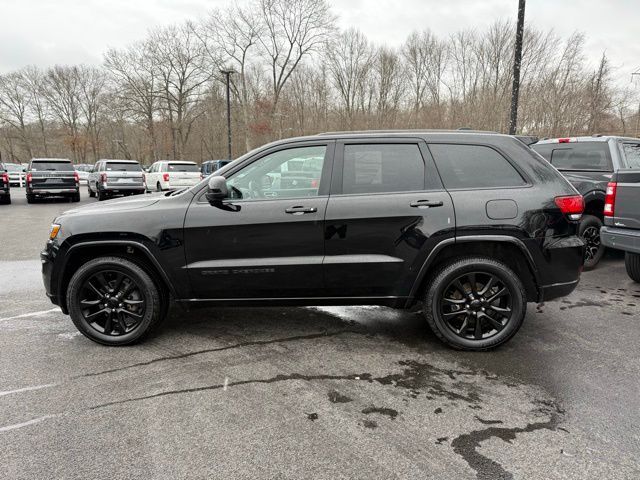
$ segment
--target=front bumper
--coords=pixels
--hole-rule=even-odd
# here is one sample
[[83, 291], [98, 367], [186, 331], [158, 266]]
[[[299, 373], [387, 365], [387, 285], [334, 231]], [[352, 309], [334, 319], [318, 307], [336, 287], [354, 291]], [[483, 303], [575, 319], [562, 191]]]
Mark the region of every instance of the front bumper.
[[53, 259], [49, 250], [49, 244], [46, 249], [40, 253], [40, 257], [42, 266], [42, 273], [43, 281], [47, 297], [51, 300], [52, 303], [59, 306], [60, 302], [58, 297], [53, 288], [52, 282], [53, 280]]
[[604, 246], [628, 252], [640, 254], [640, 231], [632, 229], [614, 228], [606, 226], [602, 226], [600, 232], [601, 241]]

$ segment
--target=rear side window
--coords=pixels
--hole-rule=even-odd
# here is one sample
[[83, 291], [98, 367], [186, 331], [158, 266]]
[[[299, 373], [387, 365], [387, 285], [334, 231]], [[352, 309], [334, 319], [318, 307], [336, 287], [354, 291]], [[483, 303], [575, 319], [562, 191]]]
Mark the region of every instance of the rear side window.
[[106, 162], [106, 171], [141, 171], [140, 165], [136, 163], [116, 162]]
[[[423, 190], [425, 170], [424, 162], [417, 144], [353, 144], [344, 146], [344, 164], [342, 194], [355, 194], [410, 191]], [[302, 168], [312, 168], [314, 164], [310, 163]]]
[[74, 171], [73, 165], [69, 162], [47, 162], [33, 161], [31, 164], [31, 171]]
[[532, 148], [540, 154], [559, 170], [609, 171], [612, 171], [609, 147], [607, 142], [575, 142], [571, 143], [558, 143], [534, 145]]
[[626, 162], [626, 167], [632, 169], [640, 169], [640, 143], [623, 143], [623, 150]]
[[526, 185], [525, 181], [515, 168], [499, 153], [490, 147], [477, 145], [431, 144], [429, 146], [445, 187], [449, 189], [464, 189], [514, 187]]

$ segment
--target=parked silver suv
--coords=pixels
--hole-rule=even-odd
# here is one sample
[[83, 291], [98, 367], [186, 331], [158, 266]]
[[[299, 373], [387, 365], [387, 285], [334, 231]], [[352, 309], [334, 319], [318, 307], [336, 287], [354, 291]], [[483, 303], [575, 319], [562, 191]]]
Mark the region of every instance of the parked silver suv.
[[97, 162], [88, 177], [87, 184], [88, 192], [90, 197], [94, 197], [97, 195], [99, 201], [118, 195], [132, 195], [144, 193], [145, 189], [143, 171], [140, 165], [137, 161], [129, 160], [118, 160], [104, 159]]

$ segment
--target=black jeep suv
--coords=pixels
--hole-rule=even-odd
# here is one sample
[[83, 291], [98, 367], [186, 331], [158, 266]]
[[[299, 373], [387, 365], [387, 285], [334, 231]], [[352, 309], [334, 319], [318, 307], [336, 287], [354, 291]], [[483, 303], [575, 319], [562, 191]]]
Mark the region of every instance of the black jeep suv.
[[[569, 294], [577, 285], [583, 261], [583, 243], [575, 234], [584, 199], [556, 170], [515, 137], [477, 132], [409, 132], [334, 133], [279, 141], [250, 152], [192, 188], [86, 206], [67, 212], [55, 219], [46, 248], [41, 254], [46, 294], [70, 316], [79, 330], [93, 341], [113, 346], [136, 342], [157, 326], [166, 314], [170, 296], [182, 305], [321, 305], [374, 304], [406, 309], [422, 301], [426, 320], [437, 336], [452, 347], [473, 350], [490, 349], [510, 339], [523, 323], [527, 302], [539, 302]], [[289, 182], [288, 172], [297, 172], [299, 164], [312, 165], [305, 172], [305, 182]]]

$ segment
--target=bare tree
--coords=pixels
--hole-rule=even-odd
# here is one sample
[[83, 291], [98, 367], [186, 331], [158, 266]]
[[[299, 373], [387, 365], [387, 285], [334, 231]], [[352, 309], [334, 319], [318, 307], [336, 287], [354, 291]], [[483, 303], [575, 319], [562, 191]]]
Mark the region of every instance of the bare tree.
[[0, 120], [7, 124], [17, 135], [28, 157], [31, 158], [32, 154], [29, 130], [28, 125], [29, 121], [28, 116], [29, 92], [25, 85], [22, 73], [19, 71], [10, 73], [0, 77]]

